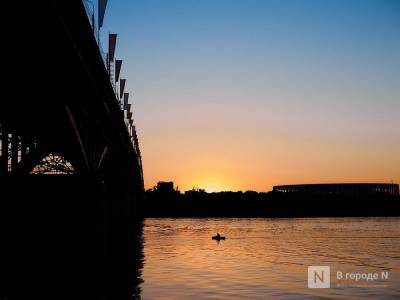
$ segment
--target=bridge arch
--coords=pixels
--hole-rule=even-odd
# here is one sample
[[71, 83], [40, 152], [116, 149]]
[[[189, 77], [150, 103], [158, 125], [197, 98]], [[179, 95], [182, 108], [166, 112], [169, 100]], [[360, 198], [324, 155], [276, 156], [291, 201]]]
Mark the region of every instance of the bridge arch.
[[76, 173], [76, 169], [74, 168], [73, 164], [62, 155], [58, 153], [51, 152], [43, 157], [33, 168], [30, 172], [30, 174], [35, 174], [62, 175], [60, 174], [67, 175], [71, 175]]

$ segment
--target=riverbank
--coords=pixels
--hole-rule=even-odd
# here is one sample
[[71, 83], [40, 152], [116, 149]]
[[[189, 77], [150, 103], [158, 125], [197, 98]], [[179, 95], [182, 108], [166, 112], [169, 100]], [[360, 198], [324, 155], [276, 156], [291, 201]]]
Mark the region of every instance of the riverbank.
[[267, 193], [247, 192], [230, 192], [208, 193], [201, 191], [193, 191], [183, 194], [176, 191], [166, 193], [154, 191], [147, 191], [145, 200], [140, 206], [140, 211], [144, 217], [335, 217], [380, 216], [400, 216], [400, 196], [382, 194], [370, 195], [339, 195], [335, 194], [329, 195], [303, 194], [271, 192]]

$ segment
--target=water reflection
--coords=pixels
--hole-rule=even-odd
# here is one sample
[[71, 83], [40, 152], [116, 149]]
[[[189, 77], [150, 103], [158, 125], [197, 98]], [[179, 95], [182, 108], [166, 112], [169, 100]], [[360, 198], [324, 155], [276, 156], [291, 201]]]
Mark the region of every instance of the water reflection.
[[[138, 278], [142, 275], [144, 282], [138, 281], [139, 286], [137, 290], [144, 299], [169, 299], [173, 298], [186, 299], [195, 298], [210, 299], [277, 298], [285, 299], [312, 298], [325, 297], [339, 299], [379, 298], [383, 295], [387, 298], [400, 296], [400, 218], [323, 218], [321, 219], [146, 219], [144, 229], [145, 244], [142, 248], [138, 266], [143, 268], [143, 251], [146, 258], [143, 274], [138, 273]], [[390, 272], [389, 280], [384, 282], [375, 282], [378, 286], [352, 287], [341, 287], [335, 279], [331, 279], [332, 288], [327, 290], [307, 289], [307, 266], [322, 265], [331, 265], [331, 272], [335, 274], [339, 270], [345, 272], [375, 272], [385, 270]], [[218, 231], [228, 238], [219, 242], [210, 238]]]

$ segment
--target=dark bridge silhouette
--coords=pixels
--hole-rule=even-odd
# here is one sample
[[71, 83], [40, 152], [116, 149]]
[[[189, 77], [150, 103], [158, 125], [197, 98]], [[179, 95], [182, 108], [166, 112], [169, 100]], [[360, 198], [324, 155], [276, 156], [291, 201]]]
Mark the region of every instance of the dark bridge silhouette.
[[[124, 114], [121, 109], [106, 69], [88, 17], [81, 1], [40, 1], [19, 17], [8, 34], [5, 46], [2, 46], [2, 56], [5, 60], [6, 88], [14, 96], [0, 103], [2, 138], [1, 173], [13, 175], [29, 174], [42, 158], [51, 153], [57, 153], [65, 157], [79, 174], [88, 174], [104, 178], [123, 175], [142, 186], [141, 164], [139, 148], [133, 141], [124, 121]], [[8, 163], [7, 150], [10, 150], [10, 167]], [[20, 9], [26, 9], [24, 3]], [[21, 20], [25, 26], [20, 25]]]
[[123, 298], [129, 294], [129, 263], [134, 230], [135, 206], [142, 198], [144, 186], [140, 151], [135, 129], [127, 103], [122, 106], [120, 96], [125, 96], [118, 87], [111, 53], [106, 54], [101, 52], [97, 15], [87, 10], [88, 4], [80, 1], [45, 0], [20, 3], [10, 0], [1, 10], [12, 17], [2, 26], [4, 33], [0, 47], [2, 60], [2, 98], [0, 102], [0, 137], [1, 141], [0, 162], [1, 217], [5, 224], [5, 239], [3, 244], [6, 251], [2, 263], [3, 278], [7, 278], [5, 296], [10, 297], [20, 294], [58, 299], [64, 295], [79, 297], [76, 293], [87, 298]]

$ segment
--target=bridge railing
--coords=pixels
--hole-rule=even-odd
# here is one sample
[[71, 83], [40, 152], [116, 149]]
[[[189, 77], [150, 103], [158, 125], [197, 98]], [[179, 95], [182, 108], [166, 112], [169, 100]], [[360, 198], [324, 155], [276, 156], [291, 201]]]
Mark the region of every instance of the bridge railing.
[[96, 11], [95, 6], [95, 5], [92, 0], [82, 0], [87, 16], [93, 32], [93, 34], [97, 43], [99, 50], [100, 53], [104, 64], [106, 68], [107, 66], [107, 52], [103, 50], [101, 42], [100, 33], [100, 31], [98, 25], [97, 16], [95, 12]]
[[[97, 0], [82, 0], [89, 22], [93, 32], [94, 37], [98, 46], [98, 49], [102, 58], [105, 67], [109, 75], [109, 80], [114, 91], [116, 98], [119, 103], [121, 110], [124, 110], [120, 97], [118, 87], [116, 83], [114, 71], [115, 66], [114, 63], [116, 62], [110, 62], [108, 58], [107, 52], [103, 50], [98, 22], [98, 13], [96, 13], [96, 7], [94, 3]], [[129, 133], [132, 145], [137, 156], [140, 167], [142, 174], [142, 165], [140, 148], [136, 130], [133, 120], [125, 119], [125, 124]]]

